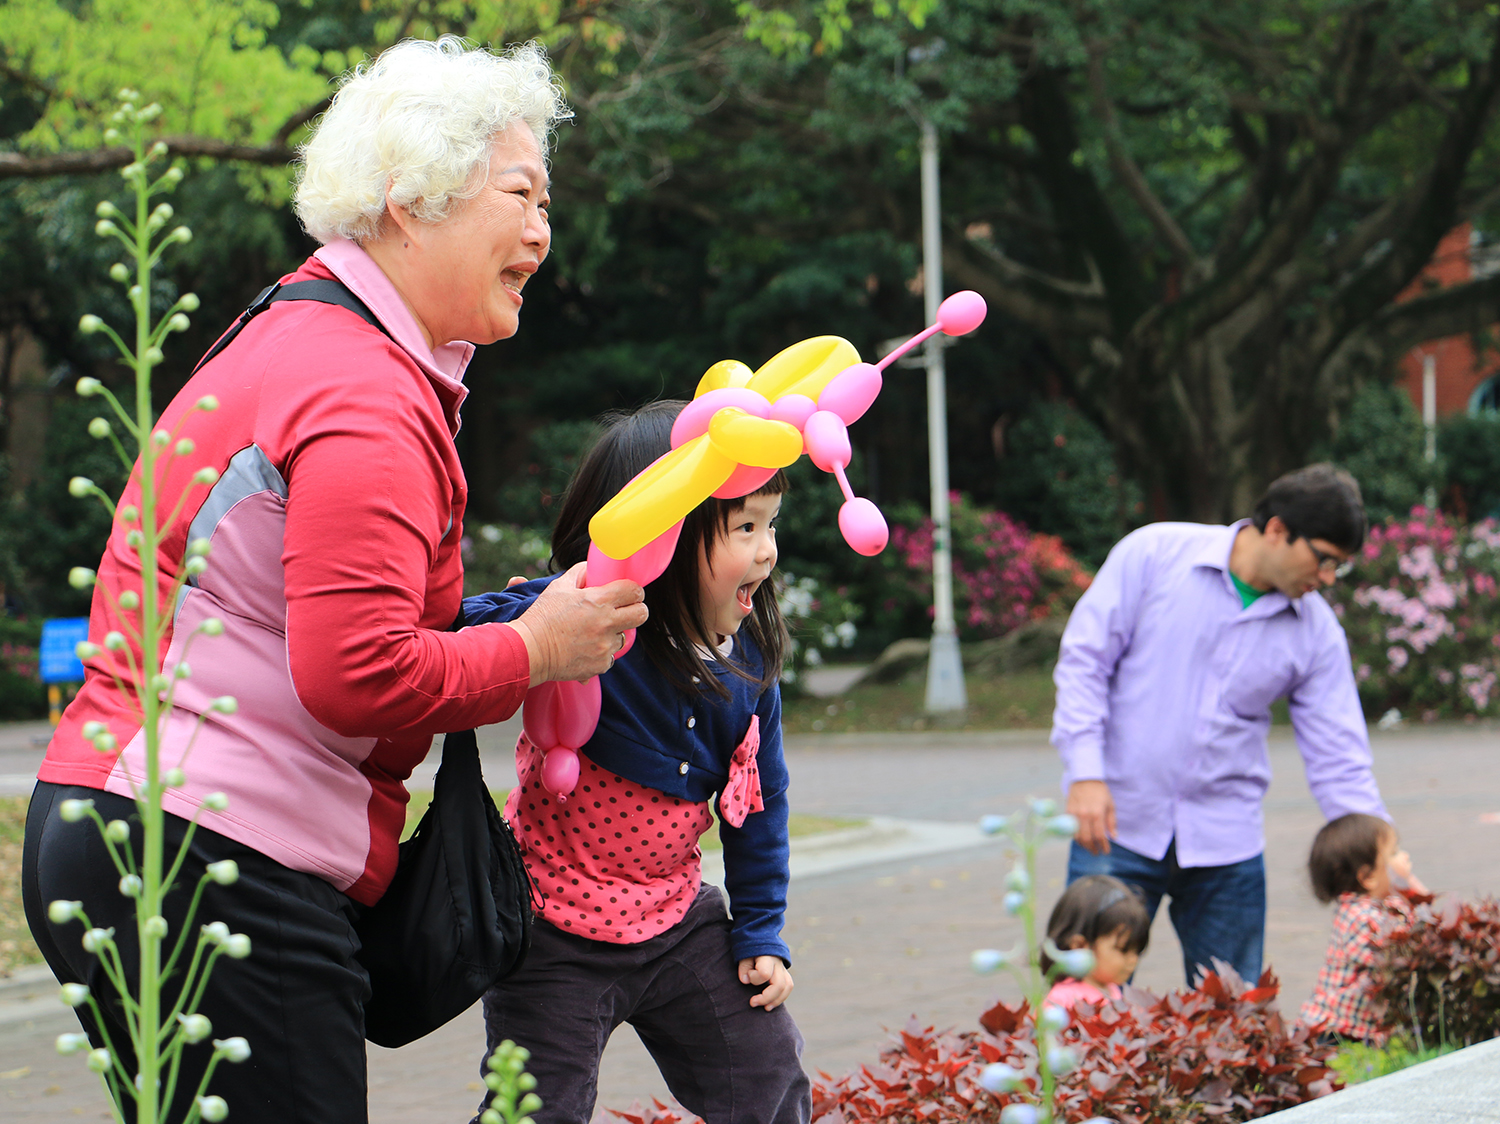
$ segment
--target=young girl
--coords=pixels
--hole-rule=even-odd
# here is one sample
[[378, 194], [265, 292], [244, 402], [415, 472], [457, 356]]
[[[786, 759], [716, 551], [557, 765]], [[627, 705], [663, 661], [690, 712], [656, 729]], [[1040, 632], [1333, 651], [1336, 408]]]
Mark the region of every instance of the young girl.
[[[633, 648], [601, 679], [602, 703], [597, 731], [580, 752], [580, 779], [571, 796], [556, 799], [541, 784], [541, 756], [523, 735], [517, 747], [518, 784], [504, 807], [542, 900], [529, 955], [521, 971], [497, 984], [483, 1000], [489, 1050], [508, 1038], [527, 1048], [542, 1107], [532, 1115], [537, 1124], [587, 1124], [593, 1113], [600, 1056], [612, 1031], [623, 1021], [633, 1025], [678, 1101], [711, 1124], [807, 1124], [811, 1086], [800, 1065], [802, 1038], [783, 1003], [792, 989], [788, 948], [781, 938], [788, 880], [787, 773], [782, 752], [778, 681], [788, 641], [771, 578], [777, 559], [775, 523], [786, 481], [780, 472], [756, 492], [738, 500], [709, 499], [688, 515], [670, 565], [645, 591], [650, 614]], [[684, 402], [662, 402], [615, 419], [575, 474], [553, 534], [553, 567], [562, 571], [587, 558], [589, 520], [625, 483], [670, 448], [670, 429]], [[465, 624], [515, 619], [536, 599], [550, 577], [465, 600]], [[719, 889], [701, 884], [699, 836], [711, 826], [716, 793], [731, 921]]]
[[1374, 1005], [1370, 973], [1381, 938], [1397, 916], [1410, 916], [1410, 904], [1401, 893], [1393, 892], [1395, 880], [1414, 893], [1426, 894], [1425, 887], [1412, 875], [1409, 856], [1401, 849], [1395, 827], [1381, 818], [1362, 814], [1348, 814], [1325, 824], [1316, 837], [1309, 857], [1309, 873], [1315, 895], [1321, 903], [1337, 901], [1332, 934], [1313, 996], [1302, 1007], [1298, 1021], [1341, 1039], [1358, 1039], [1379, 1047], [1390, 1036]]
[[[1062, 977], [1051, 987], [1045, 1002], [1070, 1011], [1081, 999], [1094, 1004], [1121, 997], [1121, 985], [1130, 980], [1149, 941], [1151, 920], [1138, 891], [1110, 875], [1085, 876], [1070, 884], [1054, 907], [1048, 922], [1048, 936], [1060, 950], [1088, 949], [1094, 954], [1094, 967], [1081, 979]], [[1043, 952], [1040, 959], [1043, 973], [1051, 969], [1053, 961]]]

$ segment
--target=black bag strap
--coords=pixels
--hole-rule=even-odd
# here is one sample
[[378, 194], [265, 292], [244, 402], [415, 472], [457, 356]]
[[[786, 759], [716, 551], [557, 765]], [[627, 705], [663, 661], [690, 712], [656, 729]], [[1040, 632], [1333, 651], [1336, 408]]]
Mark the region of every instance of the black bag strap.
[[343, 307], [388, 335], [384, 327], [364, 303], [339, 281], [330, 279], [313, 279], [287, 284], [276, 282], [264, 289], [194, 367], [192, 374], [196, 373], [230, 344], [251, 319], [265, 311], [271, 304], [282, 301], [308, 300]]

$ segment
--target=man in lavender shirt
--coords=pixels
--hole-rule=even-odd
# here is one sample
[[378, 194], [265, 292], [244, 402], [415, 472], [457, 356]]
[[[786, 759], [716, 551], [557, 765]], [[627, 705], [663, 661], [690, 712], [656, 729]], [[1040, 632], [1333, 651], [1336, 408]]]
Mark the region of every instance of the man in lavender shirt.
[[1319, 463], [1273, 481], [1249, 518], [1227, 527], [1179, 523], [1149, 524], [1118, 542], [1072, 613], [1054, 674], [1057, 690], [1052, 739], [1063, 760], [1067, 809], [1081, 825], [1069, 859], [1069, 882], [1090, 874], [1111, 874], [1141, 888], [1151, 915], [1166, 895], [1189, 983], [1217, 957], [1251, 981], [1260, 974], [1266, 909], [1262, 799], [1271, 776], [1266, 742], [1272, 702], [1286, 697], [1309, 785], [1326, 819], [1357, 811], [1387, 818], [1372, 772], [1369, 745], [1345, 635], [1333, 611], [1315, 591], [1336, 581], [1363, 543], [1367, 525], [1358, 485], [1346, 472]]

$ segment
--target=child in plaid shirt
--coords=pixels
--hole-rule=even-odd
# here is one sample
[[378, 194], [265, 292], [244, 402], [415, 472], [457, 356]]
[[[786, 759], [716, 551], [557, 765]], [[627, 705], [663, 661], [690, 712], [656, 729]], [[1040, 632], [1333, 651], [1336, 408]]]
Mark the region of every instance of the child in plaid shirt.
[[1397, 916], [1410, 916], [1408, 899], [1393, 890], [1393, 880], [1419, 894], [1427, 891], [1411, 873], [1409, 856], [1401, 849], [1394, 825], [1371, 815], [1348, 814], [1326, 824], [1315, 839], [1308, 864], [1314, 893], [1321, 902], [1337, 901], [1331, 938], [1314, 993], [1301, 1010], [1299, 1021], [1342, 1040], [1355, 1039], [1380, 1047], [1389, 1038], [1389, 1031], [1374, 1004], [1370, 974], [1381, 939]]

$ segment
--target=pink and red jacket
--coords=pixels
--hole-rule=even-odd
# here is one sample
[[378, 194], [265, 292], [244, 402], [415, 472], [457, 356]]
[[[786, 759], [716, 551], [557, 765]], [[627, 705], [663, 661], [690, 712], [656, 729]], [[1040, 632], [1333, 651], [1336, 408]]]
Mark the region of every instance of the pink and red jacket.
[[[191, 663], [163, 732], [162, 768], [182, 764], [188, 783], [166, 794], [166, 810], [189, 819], [207, 793], [226, 793], [227, 810], [202, 813], [200, 823], [296, 870], [317, 874], [361, 903], [378, 901], [394, 871], [407, 798], [403, 782], [431, 748], [433, 735], [495, 722], [514, 714], [529, 685], [529, 658], [519, 633], [498, 622], [450, 632], [463, 596], [460, 539], [468, 489], [453, 442], [472, 345], [458, 342], [431, 349], [398, 292], [370, 257], [351, 242], [326, 245], [285, 281], [338, 278], [365, 303], [386, 329], [384, 333], [344, 308], [307, 301], [278, 302], [249, 322], [235, 341], [192, 378], [163, 414], [158, 427], [194, 439], [195, 453], [171, 461], [161, 483], [164, 511], [187, 489], [187, 501], [159, 551], [164, 598], [192, 540], [210, 540], [209, 569], [185, 586], [177, 604], [166, 664]], [[131, 678], [123, 654], [105, 652], [87, 664], [85, 685], [65, 713], [38, 774], [40, 780], [131, 795], [130, 778], [145, 774], [139, 712], [117, 689], [109, 672]], [[117, 612], [112, 595], [140, 587], [140, 564], [118, 519], [99, 569], [89, 632], [95, 643], [115, 628], [130, 636], [140, 614]], [[85, 721], [106, 722], [122, 750], [101, 755], [81, 736]], [[210, 711], [209, 702], [224, 694], [239, 700], [231, 716]], [[210, 616], [224, 621], [223, 636], [191, 635]], [[189, 483], [205, 464], [221, 473], [212, 487]], [[139, 465], [120, 504], [139, 504]], [[217, 412], [188, 412], [205, 394], [218, 397]], [[201, 717], [206, 721], [183, 759]]]

